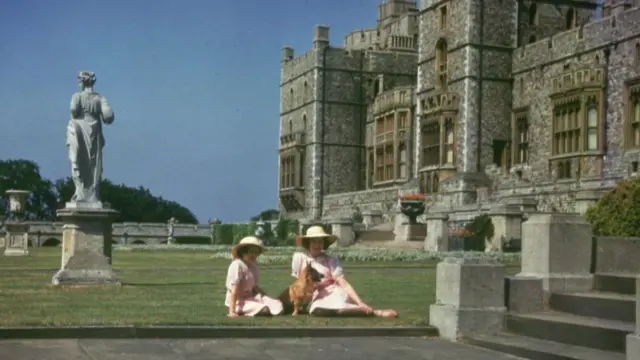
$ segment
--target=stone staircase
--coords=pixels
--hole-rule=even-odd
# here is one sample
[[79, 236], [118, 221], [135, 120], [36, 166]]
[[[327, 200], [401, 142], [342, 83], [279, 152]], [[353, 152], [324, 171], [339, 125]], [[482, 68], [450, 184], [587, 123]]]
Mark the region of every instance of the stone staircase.
[[394, 228], [394, 223], [383, 223], [367, 229], [356, 230], [356, 242], [352, 247], [359, 248], [386, 248], [422, 250], [424, 246], [423, 241], [395, 241]]
[[626, 336], [635, 331], [636, 311], [636, 275], [621, 273], [595, 273], [594, 278], [594, 290], [582, 293], [560, 292], [550, 294], [547, 307], [542, 311], [530, 313], [507, 313], [505, 327], [507, 332], [489, 336], [485, 335], [466, 338], [467, 343], [533, 360], [626, 360], [625, 353]]

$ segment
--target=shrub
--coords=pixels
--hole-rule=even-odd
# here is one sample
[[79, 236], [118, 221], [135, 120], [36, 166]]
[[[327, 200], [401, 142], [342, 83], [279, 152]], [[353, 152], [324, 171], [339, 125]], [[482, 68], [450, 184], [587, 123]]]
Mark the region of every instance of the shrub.
[[468, 235], [469, 236], [465, 236], [465, 243], [464, 250], [469, 251], [485, 251], [485, 243], [489, 238], [493, 237], [495, 229], [489, 216], [485, 214], [483, 214], [471, 219], [473, 220], [464, 227]]
[[[338, 257], [341, 261], [358, 262], [383, 261], [410, 262], [414, 263], [439, 261], [449, 257], [472, 259], [489, 259], [506, 264], [517, 264], [520, 260], [520, 253], [510, 253], [490, 252], [492, 253], [462, 251], [446, 252], [426, 252], [413, 250], [372, 248], [332, 248], [328, 252]], [[201, 246], [195, 245], [114, 245], [114, 251], [141, 252], [156, 252], [189, 251], [210, 252], [213, 259], [231, 259], [231, 246], [227, 245]], [[260, 264], [289, 265], [294, 252], [301, 250], [293, 246], [282, 246], [280, 247], [270, 247], [259, 259]]]
[[585, 218], [592, 224], [594, 235], [605, 236], [640, 237], [640, 179], [633, 179], [620, 182], [614, 189], [608, 192], [594, 205], [589, 208], [585, 214]]
[[295, 246], [295, 238], [299, 230], [299, 222], [294, 219], [287, 219], [282, 217], [276, 226], [275, 237], [274, 245], [281, 246]]
[[255, 222], [244, 224], [215, 224], [213, 228], [214, 236], [214, 244], [219, 245], [233, 245], [238, 243], [242, 238], [246, 236], [255, 235], [255, 231], [257, 227]]

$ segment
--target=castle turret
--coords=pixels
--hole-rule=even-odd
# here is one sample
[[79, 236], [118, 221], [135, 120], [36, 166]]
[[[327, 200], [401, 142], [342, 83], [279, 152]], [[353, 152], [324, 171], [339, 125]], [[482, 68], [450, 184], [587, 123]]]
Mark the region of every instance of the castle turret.
[[285, 46], [282, 50], [282, 61], [285, 62], [292, 60], [294, 57], [294, 50], [293, 48], [289, 46]]
[[329, 46], [330, 42], [329, 38], [330, 34], [330, 27], [325, 25], [317, 25], [315, 29], [313, 45], [314, 49], [321, 49], [325, 47]]

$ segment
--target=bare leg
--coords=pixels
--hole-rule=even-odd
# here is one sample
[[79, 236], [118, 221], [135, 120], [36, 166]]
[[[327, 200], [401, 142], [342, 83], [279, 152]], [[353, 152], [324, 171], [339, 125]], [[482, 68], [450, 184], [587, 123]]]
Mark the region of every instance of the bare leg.
[[299, 314], [301, 305], [300, 301], [296, 300], [294, 300], [293, 303], [293, 311], [292, 315], [295, 316], [297, 316]]

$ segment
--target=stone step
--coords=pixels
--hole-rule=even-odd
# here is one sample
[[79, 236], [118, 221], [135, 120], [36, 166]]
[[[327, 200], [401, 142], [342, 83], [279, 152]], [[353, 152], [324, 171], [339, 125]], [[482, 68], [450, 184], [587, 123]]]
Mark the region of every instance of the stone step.
[[586, 293], [552, 293], [549, 300], [550, 308], [558, 311], [588, 317], [635, 323], [636, 303], [635, 295], [630, 295], [607, 292], [588, 292]]
[[635, 323], [586, 317], [554, 311], [547, 311], [531, 314], [507, 314], [506, 325], [508, 332], [531, 337], [573, 345], [598, 349], [606, 351], [625, 352], [626, 335], [635, 331]]
[[619, 273], [596, 273], [594, 276], [594, 289], [598, 291], [613, 292], [624, 294], [635, 295], [636, 293], [636, 278], [639, 274]]
[[482, 336], [474, 335], [473, 337], [465, 339], [464, 342], [480, 347], [532, 360], [625, 360], [626, 356], [622, 353], [605, 351], [584, 347], [571, 345], [508, 333], [504, 333], [493, 336]]
[[362, 242], [372, 242], [389, 241], [393, 240], [395, 236], [392, 231], [380, 230], [361, 230], [358, 235], [357, 241]]

